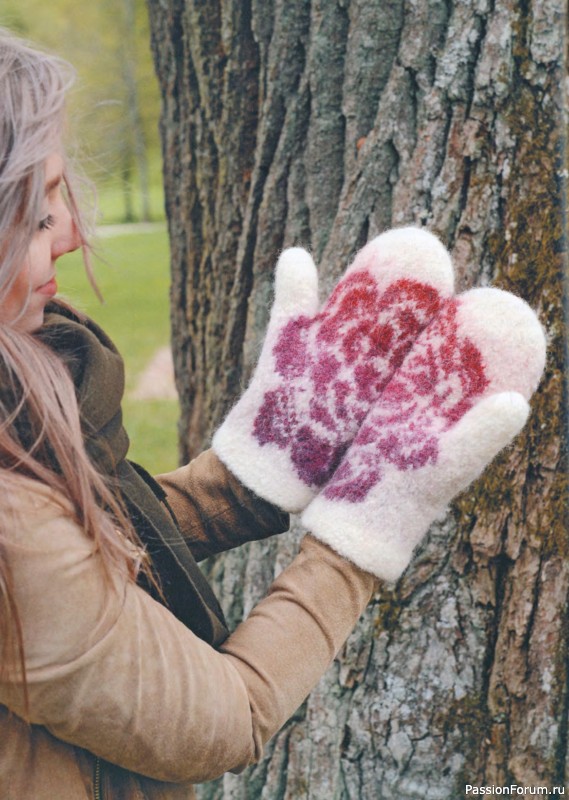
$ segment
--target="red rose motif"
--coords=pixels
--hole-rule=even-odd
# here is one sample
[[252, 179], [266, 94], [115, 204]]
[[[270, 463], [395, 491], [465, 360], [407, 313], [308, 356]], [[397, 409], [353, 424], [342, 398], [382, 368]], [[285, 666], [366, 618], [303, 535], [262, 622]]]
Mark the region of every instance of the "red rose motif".
[[417, 341], [408, 357], [385, 388], [379, 400], [369, 413], [350, 448], [349, 457], [342, 465], [325, 491], [327, 498], [360, 502], [381, 479], [387, 464], [403, 471], [436, 463], [438, 456], [438, 438], [440, 433], [454, 425], [473, 405], [488, 385], [481, 354], [473, 342], [460, 336], [456, 319], [459, 301], [452, 299]]
[[323, 310], [312, 319], [302, 316], [288, 322], [281, 332], [273, 350], [276, 374], [283, 380], [279, 388], [266, 393], [254, 423], [253, 434], [261, 445], [271, 442], [282, 449], [288, 448], [299, 477], [308, 485], [319, 488], [331, 477], [346, 449], [361, 425], [370, 407], [401, 363], [417, 335], [438, 310], [440, 303], [439, 293], [430, 286], [408, 279], [397, 281], [382, 294], [370, 272], [360, 270], [346, 277], [337, 287]]

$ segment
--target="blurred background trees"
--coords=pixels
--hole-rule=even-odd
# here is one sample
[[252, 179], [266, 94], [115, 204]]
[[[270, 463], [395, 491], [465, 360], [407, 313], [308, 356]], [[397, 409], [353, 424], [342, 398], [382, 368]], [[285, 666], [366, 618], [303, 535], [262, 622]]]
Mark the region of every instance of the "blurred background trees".
[[[151, 55], [147, 8], [142, 0], [91, 0], [86, 4], [73, 0], [1, 0], [0, 24], [70, 61], [79, 75], [69, 98], [69, 126], [68, 145], [81, 173], [85, 173], [95, 186], [98, 234], [95, 238], [95, 271], [106, 303], [101, 306], [85, 276], [80, 253], [69, 254], [58, 262], [59, 288], [64, 297], [99, 322], [119, 347], [126, 363], [126, 392], [123, 407], [125, 423], [131, 439], [130, 457], [157, 472], [175, 468], [177, 461], [176, 424], [179, 412], [168, 363], [156, 358], [169, 347], [169, 246], [164, 221], [164, 205], [159, 130], [160, 97]], [[153, 392], [139, 392], [140, 384], [150, 372], [154, 379]], [[128, 226], [119, 223], [150, 220], [158, 224]], [[84, 200], [88, 211], [91, 199], [89, 185]], [[156, 363], [165, 364], [157, 373]]]
[[77, 70], [79, 79], [70, 99], [70, 108], [73, 119], [73, 134], [78, 140], [80, 163], [100, 191], [103, 222], [128, 222], [139, 220], [162, 219], [164, 215], [158, 122], [160, 99], [150, 51], [148, 17], [144, 0], [94, 0], [88, 3], [78, 3], [73, 0], [54, 0], [48, 3], [37, 0], [3, 0], [0, 12], [0, 23], [23, 36], [45, 46], [70, 61]]

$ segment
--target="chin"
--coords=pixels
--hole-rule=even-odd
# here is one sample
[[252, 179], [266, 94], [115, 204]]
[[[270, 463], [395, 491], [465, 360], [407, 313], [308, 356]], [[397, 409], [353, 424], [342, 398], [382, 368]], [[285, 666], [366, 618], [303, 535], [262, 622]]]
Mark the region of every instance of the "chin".
[[41, 328], [44, 322], [44, 310], [42, 307], [41, 311], [37, 311], [32, 313], [28, 312], [19, 320], [15, 323], [14, 327], [19, 331], [23, 333], [33, 334]]
[[44, 312], [42, 310], [41, 314], [37, 315], [35, 320], [30, 322], [28, 330], [29, 333], [34, 333], [40, 329], [43, 326], [45, 318]]

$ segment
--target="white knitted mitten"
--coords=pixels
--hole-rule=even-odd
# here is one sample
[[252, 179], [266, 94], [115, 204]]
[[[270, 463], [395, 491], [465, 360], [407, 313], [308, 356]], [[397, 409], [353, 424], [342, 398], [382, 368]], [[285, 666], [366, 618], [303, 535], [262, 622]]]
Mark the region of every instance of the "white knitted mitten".
[[260, 496], [291, 512], [303, 509], [333, 473], [370, 408], [418, 336], [453, 291], [453, 272], [449, 255], [436, 237], [421, 229], [401, 228], [384, 233], [363, 247], [322, 309], [318, 311], [318, 276], [311, 256], [300, 247], [284, 251], [277, 264], [274, 305], [261, 355], [249, 387], [218, 430], [213, 440], [213, 449], [235, 475]]
[[302, 522], [316, 536], [353, 562], [388, 582], [396, 581], [410, 562], [414, 549], [433, 521], [440, 516], [451, 499], [477, 477], [501, 449], [523, 428], [529, 412], [528, 401], [537, 386], [545, 363], [545, 337], [535, 314], [523, 300], [497, 289], [481, 287], [449, 300], [431, 324], [424, 330], [368, 414], [357, 435], [330, 481], [304, 512]]

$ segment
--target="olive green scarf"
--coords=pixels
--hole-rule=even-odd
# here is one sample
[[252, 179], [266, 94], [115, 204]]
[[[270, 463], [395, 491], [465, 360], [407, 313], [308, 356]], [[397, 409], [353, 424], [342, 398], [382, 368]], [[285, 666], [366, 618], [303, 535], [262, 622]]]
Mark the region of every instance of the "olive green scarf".
[[135, 528], [150, 557], [162, 591], [162, 598], [142, 579], [144, 588], [165, 604], [182, 622], [201, 638], [213, 645], [219, 645], [228, 635], [223, 614], [218, 602], [180, 533], [173, 514], [167, 505], [164, 491], [144, 469], [126, 458], [129, 442], [122, 420], [121, 403], [124, 391], [124, 363], [112, 342], [96, 324], [57, 302], [51, 302], [46, 310], [45, 324], [36, 336], [62, 357], [70, 371], [76, 388], [87, 451], [100, 472], [113, 478]]

